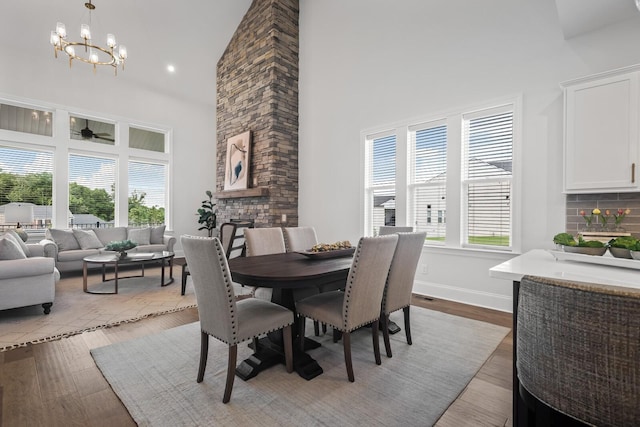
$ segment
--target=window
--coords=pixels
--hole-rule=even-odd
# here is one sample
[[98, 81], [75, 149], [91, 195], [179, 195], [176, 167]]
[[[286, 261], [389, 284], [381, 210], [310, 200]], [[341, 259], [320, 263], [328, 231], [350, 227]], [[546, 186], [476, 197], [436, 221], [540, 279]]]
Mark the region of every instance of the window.
[[396, 163], [396, 135], [378, 134], [367, 138], [366, 145], [367, 158], [366, 193], [367, 218], [368, 228], [377, 235], [380, 226], [389, 225], [395, 225], [396, 221], [395, 197]]
[[[34, 204], [34, 227], [81, 228], [98, 226], [165, 224], [170, 214], [167, 210], [170, 205], [171, 143], [170, 129], [160, 129], [144, 124], [133, 125], [125, 119], [102, 118], [91, 112], [71, 112], [61, 108], [35, 108], [23, 102], [4, 102], [0, 99], [0, 230], [16, 224], [5, 225], [3, 205], [15, 201]], [[57, 206], [53, 206], [52, 194], [56, 194]], [[57, 172], [67, 178], [56, 179]]]
[[[413, 224], [415, 231], [427, 231], [427, 239], [436, 242], [444, 242], [446, 233], [445, 222], [443, 218], [443, 213], [446, 208], [447, 156], [447, 124], [439, 121], [425, 124], [409, 127], [409, 149], [411, 153], [410, 160], [411, 173], [409, 186], [410, 218], [409, 224]], [[437, 222], [431, 220], [432, 210], [437, 210]]]
[[465, 203], [463, 207], [465, 215], [465, 243], [473, 245], [509, 247], [511, 243], [511, 194], [513, 147], [513, 108], [510, 106], [463, 115], [464, 132], [463, 137], [463, 166], [462, 190]]
[[519, 115], [521, 99], [516, 97], [474, 108], [453, 110], [431, 117], [398, 123], [385, 132], [365, 131], [361, 133], [365, 173], [363, 191], [365, 201], [363, 213], [364, 234], [377, 235], [379, 225], [394, 224], [406, 224], [418, 231], [426, 231], [427, 235], [425, 244], [453, 248], [468, 248], [488, 250], [519, 250], [518, 224], [514, 224], [514, 212], [519, 211], [514, 204], [514, 184], [517, 180], [518, 168], [514, 167], [519, 137]]
[[129, 224], [134, 226], [147, 225], [155, 225], [164, 224], [165, 220], [165, 208], [167, 203], [166, 178], [166, 165], [134, 161], [129, 161], [129, 168], [128, 212]]
[[50, 224], [53, 214], [53, 201], [52, 197], [53, 187], [52, 177], [53, 163], [53, 152], [21, 149], [0, 145], [0, 232], [10, 228], [14, 228], [17, 224], [5, 221], [5, 208], [10, 203], [32, 204], [33, 221], [21, 221], [22, 228], [29, 234], [38, 229], [43, 229]]
[[36, 108], [26, 108], [8, 104], [0, 103], [0, 129], [46, 136], [52, 136], [52, 112]]
[[113, 225], [115, 214], [115, 177], [116, 163], [114, 159], [71, 154], [69, 158], [69, 209], [71, 213], [68, 227], [73, 228], [84, 228], [103, 227]]

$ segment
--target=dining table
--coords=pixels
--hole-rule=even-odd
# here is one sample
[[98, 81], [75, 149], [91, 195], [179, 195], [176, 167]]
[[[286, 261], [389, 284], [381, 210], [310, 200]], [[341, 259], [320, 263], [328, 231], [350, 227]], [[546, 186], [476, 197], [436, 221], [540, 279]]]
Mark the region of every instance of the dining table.
[[[322, 288], [323, 290], [344, 288], [353, 258], [352, 253], [341, 256], [316, 256], [294, 252], [283, 253], [258, 256], [233, 258], [228, 261], [233, 282], [244, 285], [269, 288], [273, 290], [271, 301], [295, 311], [295, 301], [317, 293]], [[236, 370], [236, 375], [246, 381], [263, 370], [279, 363], [284, 363], [284, 351], [281, 331], [276, 331], [259, 340], [258, 347], [251, 356], [240, 363]], [[297, 325], [294, 325], [293, 337], [294, 341], [294, 368], [299, 375], [308, 380], [316, 377], [323, 372], [321, 367], [306, 351], [319, 347], [320, 343], [310, 338], [298, 336]], [[299, 339], [305, 340], [304, 351], [299, 350]]]

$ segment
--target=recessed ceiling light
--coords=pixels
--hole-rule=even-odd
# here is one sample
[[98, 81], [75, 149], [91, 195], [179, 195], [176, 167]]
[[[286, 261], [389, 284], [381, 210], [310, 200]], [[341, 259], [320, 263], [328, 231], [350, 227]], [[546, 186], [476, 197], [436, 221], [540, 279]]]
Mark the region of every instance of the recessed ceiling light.
[[167, 71], [171, 73], [174, 73], [175, 71], [175, 67], [172, 65], [168, 65], [167, 67]]

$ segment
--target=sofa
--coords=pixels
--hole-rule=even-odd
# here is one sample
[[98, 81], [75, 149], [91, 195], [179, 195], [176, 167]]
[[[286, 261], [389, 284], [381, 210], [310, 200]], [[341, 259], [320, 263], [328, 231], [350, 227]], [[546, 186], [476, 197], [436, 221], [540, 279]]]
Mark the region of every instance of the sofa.
[[[40, 242], [43, 248], [45, 256], [53, 258], [56, 266], [60, 272], [82, 271], [84, 257], [105, 252], [105, 246], [111, 242], [117, 241], [130, 240], [138, 245], [127, 252], [153, 252], [172, 251], [177, 238], [164, 234], [165, 226], [158, 227], [118, 227], [83, 229], [47, 229], [45, 233], [45, 239]], [[99, 263], [89, 267], [100, 268]]]
[[55, 266], [55, 262], [52, 258], [44, 256], [44, 246], [37, 244], [25, 244], [15, 232], [11, 230], [0, 236], [0, 310], [41, 304], [44, 310], [44, 314], [49, 314], [55, 297], [55, 284], [60, 278], [60, 274]]

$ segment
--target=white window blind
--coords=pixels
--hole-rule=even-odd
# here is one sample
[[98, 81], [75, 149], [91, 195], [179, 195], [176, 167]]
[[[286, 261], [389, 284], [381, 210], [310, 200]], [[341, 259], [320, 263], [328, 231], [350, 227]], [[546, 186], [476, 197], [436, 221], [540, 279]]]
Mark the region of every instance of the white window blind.
[[129, 175], [129, 202], [128, 211], [129, 225], [133, 226], [152, 225], [160, 225], [165, 223], [165, 212], [167, 204], [167, 165], [162, 164], [138, 161], [130, 161], [128, 173]]
[[43, 229], [51, 223], [53, 212], [53, 201], [52, 197], [53, 187], [52, 179], [53, 173], [53, 152], [21, 149], [5, 146], [0, 146], [0, 232], [10, 228], [15, 228], [16, 224], [8, 224], [4, 216], [5, 208], [8, 203], [33, 204], [33, 221], [29, 223], [22, 220], [21, 226], [27, 233], [35, 229]]
[[[412, 217], [410, 221], [416, 231], [427, 231], [427, 241], [444, 242], [446, 231], [446, 222], [444, 214], [446, 210], [446, 183], [447, 161], [447, 125], [437, 122], [409, 127], [409, 132], [411, 173], [409, 194], [410, 210]], [[437, 212], [437, 217], [432, 216]]]
[[367, 138], [367, 156], [366, 160], [367, 174], [367, 187], [366, 191], [369, 231], [377, 236], [380, 225], [395, 225], [395, 196], [396, 166], [396, 134], [381, 134]]
[[93, 156], [69, 154], [69, 209], [72, 215], [69, 219], [69, 226], [75, 228], [87, 228], [112, 226], [115, 215], [115, 181], [116, 161], [112, 159]]
[[472, 245], [511, 247], [512, 214], [511, 207], [513, 144], [513, 106], [506, 107], [472, 114], [464, 116], [463, 194], [467, 205], [462, 207], [466, 210], [466, 243]]

